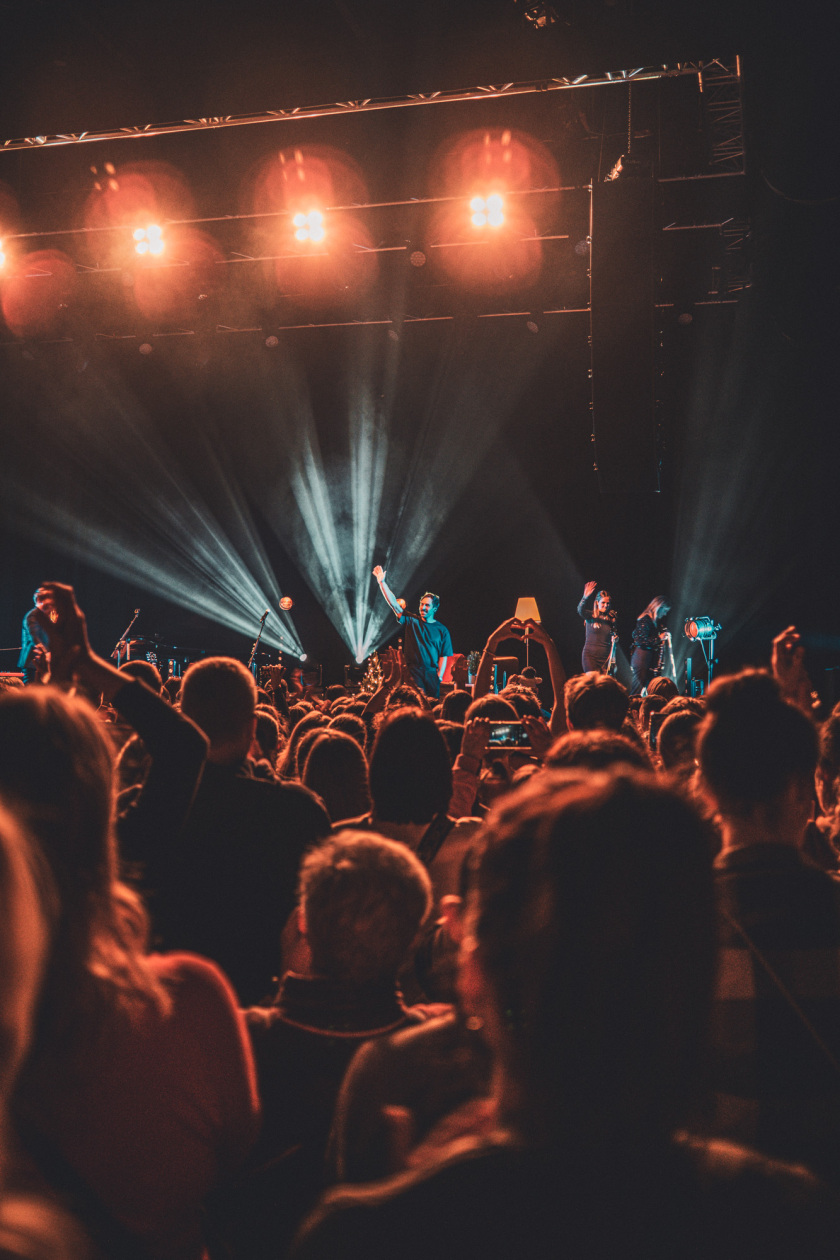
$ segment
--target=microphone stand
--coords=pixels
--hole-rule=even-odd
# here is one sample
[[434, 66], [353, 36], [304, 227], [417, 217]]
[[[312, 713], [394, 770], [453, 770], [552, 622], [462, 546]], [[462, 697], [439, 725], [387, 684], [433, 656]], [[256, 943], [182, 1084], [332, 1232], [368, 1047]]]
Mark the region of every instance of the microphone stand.
[[256, 652], [260, 642], [266, 618], [269, 614], [269, 610], [266, 610], [260, 620], [258, 633], [253, 645], [248, 663], [247, 668], [253, 672], [256, 678], [257, 671], [255, 663]]
[[112, 653], [112, 658], [115, 658], [119, 669], [121, 663], [122, 649], [122, 645], [125, 644], [126, 650], [126, 656], [128, 656], [128, 650], [127, 637], [129, 633], [140, 613], [140, 609], [135, 609], [133, 617], [123, 634], [118, 640]]

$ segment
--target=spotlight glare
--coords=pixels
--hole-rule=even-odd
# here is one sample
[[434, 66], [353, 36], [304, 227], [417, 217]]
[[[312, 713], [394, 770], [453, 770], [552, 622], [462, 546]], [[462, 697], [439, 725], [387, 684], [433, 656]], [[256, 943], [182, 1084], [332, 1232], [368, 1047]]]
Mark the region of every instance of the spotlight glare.
[[500, 209], [491, 209], [488, 215], [488, 221], [490, 225], [496, 227], [501, 225], [504, 221], [504, 216]]
[[470, 202], [470, 209], [474, 211], [483, 211], [485, 208], [485, 202], [483, 198], [476, 196]]
[[301, 212], [295, 214], [292, 221], [294, 226], [297, 228], [303, 228], [306, 224], [306, 216]]
[[491, 211], [502, 211], [503, 207], [503, 199], [500, 194], [491, 194], [487, 199], [487, 208]]
[[317, 225], [309, 229], [309, 239], [314, 242], [319, 242], [324, 238], [325, 234], [324, 228]]
[[293, 599], [289, 596], [283, 596], [279, 602], [280, 609], [284, 611], [289, 611], [293, 606]]
[[301, 652], [299, 659], [303, 662], [304, 662], [308, 659], [307, 655], [304, 651], [302, 654]]
[[141, 256], [149, 253], [156, 256], [162, 254], [164, 250], [164, 245], [162, 229], [159, 225], [150, 224], [145, 228], [138, 228], [133, 231], [133, 238], [136, 242], [135, 251]]
[[487, 222], [487, 216], [483, 213], [476, 213], [472, 215], [472, 223], [476, 226], [484, 226]]
[[296, 239], [300, 241], [304, 241], [309, 239], [309, 229], [302, 227], [296, 230], [294, 234]]

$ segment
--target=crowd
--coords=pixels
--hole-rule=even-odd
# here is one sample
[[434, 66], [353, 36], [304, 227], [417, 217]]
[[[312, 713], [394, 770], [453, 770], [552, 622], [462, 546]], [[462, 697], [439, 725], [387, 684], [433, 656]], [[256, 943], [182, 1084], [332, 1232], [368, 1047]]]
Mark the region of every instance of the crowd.
[[[719, 678], [702, 699], [685, 698], [663, 677], [637, 698], [605, 673], [566, 674], [544, 628], [530, 627], [545, 654], [550, 687], [531, 668], [492, 691], [492, 662], [500, 644], [524, 628], [511, 620], [490, 634], [471, 692], [458, 685], [438, 703], [414, 687], [398, 650], [382, 654], [382, 683], [373, 694], [303, 687], [274, 669], [263, 688], [232, 658], [206, 658], [166, 685], [145, 661], [115, 668], [94, 653], [72, 588], [45, 583], [33, 619], [48, 659], [30, 685], [0, 692], [0, 1257], [48, 1260], [349, 1260], [356, 1257], [594, 1257], [615, 1260], [837, 1257], [840, 1235], [840, 713], [819, 713], [793, 626], [773, 641], [771, 667]], [[499, 745], [495, 728], [513, 725], [526, 739]]]

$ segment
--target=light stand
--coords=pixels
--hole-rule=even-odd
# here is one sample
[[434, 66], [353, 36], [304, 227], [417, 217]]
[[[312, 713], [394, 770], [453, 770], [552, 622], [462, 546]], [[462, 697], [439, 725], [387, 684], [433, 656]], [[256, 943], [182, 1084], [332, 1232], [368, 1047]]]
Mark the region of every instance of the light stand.
[[266, 619], [269, 614], [269, 610], [266, 610], [260, 620], [258, 633], [253, 645], [247, 667], [250, 670], [257, 676], [256, 654], [258, 646], [260, 642]]
[[715, 645], [717, 634], [721, 629], [721, 625], [715, 622], [713, 618], [707, 617], [695, 617], [686, 619], [685, 626], [685, 635], [691, 642], [699, 642], [702, 650], [707, 667], [707, 687], [711, 685], [715, 660]]

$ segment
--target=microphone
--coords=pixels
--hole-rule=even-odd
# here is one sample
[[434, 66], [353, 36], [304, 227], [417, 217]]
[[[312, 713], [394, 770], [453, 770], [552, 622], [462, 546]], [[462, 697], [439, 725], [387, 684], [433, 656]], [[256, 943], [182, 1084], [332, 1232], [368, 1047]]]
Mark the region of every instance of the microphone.
[[140, 609], [138, 608], [134, 610], [134, 613], [135, 617], [140, 615]]
[[262, 622], [266, 619], [269, 614], [270, 610], [266, 610], [263, 614], [261, 620]]

